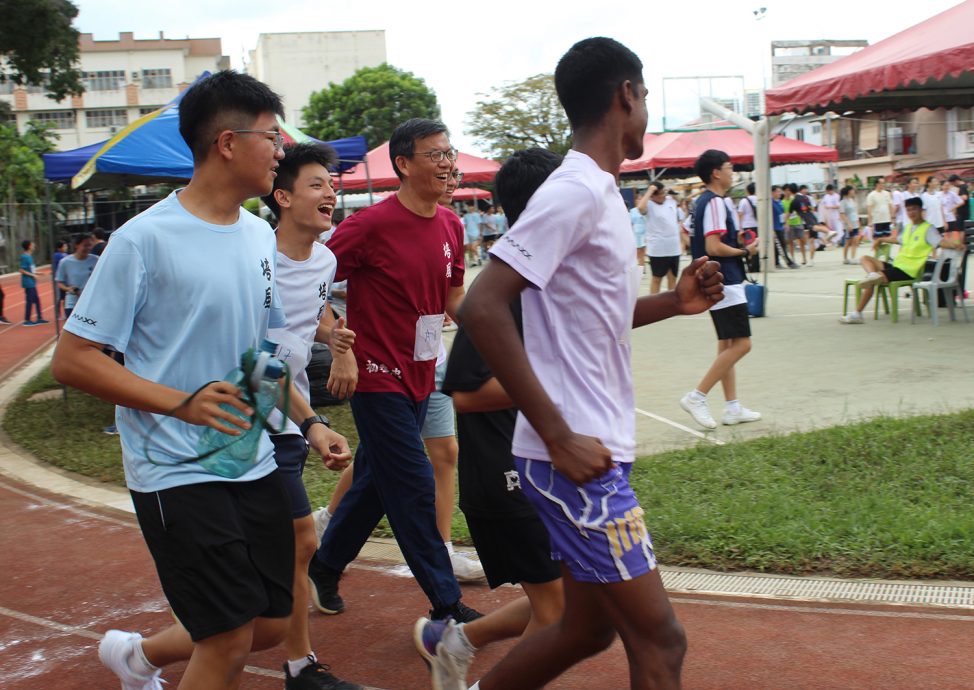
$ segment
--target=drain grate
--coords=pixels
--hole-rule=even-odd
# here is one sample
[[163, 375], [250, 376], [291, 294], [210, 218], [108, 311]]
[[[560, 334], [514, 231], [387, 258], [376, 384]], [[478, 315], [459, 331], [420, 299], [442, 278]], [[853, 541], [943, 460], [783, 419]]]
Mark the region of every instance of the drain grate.
[[889, 604], [928, 605], [974, 608], [974, 586], [969, 585], [815, 578], [714, 573], [661, 567], [662, 580], [670, 592], [774, 597], [779, 598], [817, 600], [840, 600]]

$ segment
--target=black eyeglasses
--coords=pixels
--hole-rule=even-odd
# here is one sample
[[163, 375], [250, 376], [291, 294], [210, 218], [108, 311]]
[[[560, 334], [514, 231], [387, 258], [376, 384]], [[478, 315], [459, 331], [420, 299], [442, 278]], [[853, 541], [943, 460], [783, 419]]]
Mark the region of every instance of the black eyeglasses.
[[461, 182], [464, 176], [464, 173], [458, 170], [453, 170], [452, 175], [457, 182]]
[[[285, 144], [285, 139], [282, 133], [276, 130], [259, 130], [239, 129], [237, 130], [228, 130], [234, 133], [241, 134], [251, 133], [256, 134], [273, 135], [273, 143], [275, 151], [282, 151]], [[213, 141], [213, 143], [217, 143], [218, 139]]]
[[444, 158], [452, 162], [457, 161], [458, 152], [454, 147], [447, 150], [435, 150], [423, 152], [417, 152], [413, 155], [422, 155], [428, 157], [433, 162], [437, 163], [443, 161]]

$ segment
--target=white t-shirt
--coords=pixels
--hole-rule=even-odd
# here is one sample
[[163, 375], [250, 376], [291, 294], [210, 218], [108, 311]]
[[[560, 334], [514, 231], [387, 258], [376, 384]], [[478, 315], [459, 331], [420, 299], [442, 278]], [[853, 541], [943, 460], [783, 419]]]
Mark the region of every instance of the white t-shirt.
[[[727, 204], [720, 202], [720, 197], [712, 197], [709, 203], [709, 212], [703, 213], [703, 226], [702, 230], [704, 237], [714, 233], [721, 235], [728, 233], [727, 215], [728, 211]], [[710, 307], [711, 311], [722, 309], [740, 304], [746, 303], [746, 297], [744, 283], [724, 285], [724, 299]]]
[[941, 201], [937, 193], [924, 192], [920, 195], [923, 203], [924, 215], [925, 220], [930, 223], [933, 227], [939, 229], [945, 227], [944, 217], [942, 209]]
[[945, 192], [941, 190], [940, 197], [945, 224], [956, 221], [956, 205], [963, 203], [961, 198], [953, 188]]
[[907, 218], [905, 210], [905, 201], [906, 197], [902, 191], [898, 190], [894, 190], [891, 195], [892, 201], [894, 205], [895, 215], [894, 219], [897, 226], [902, 228]]
[[873, 190], [867, 196], [866, 202], [867, 210], [871, 215], [872, 223], [890, 223], [892, 220], [890, 213], [890, 206], [892, 203], [892, 198], [889, 192], [885, 190], [881, 191]]
[[838, 194], [834, 192], [823, 196], [820, 206], [820, 211], [824, 216], [824, 220], [828, 223], [834, 224], [840, 222], [840, 198]]
[[[636, 247], [627, 211], [613, 176], [598, 167], [591, 158], [574, 150], [567, 154], [563, 163], [534, 194], [516, 224], [493, 247], [490, 253], [504, 261], [534, 286], [522, 293], [524, 342], [529, 361], [544, 388], [574, 432], [598, 437], [619, 463], [635, 460], [635, 404], [631, 368], [630, 334], [641, 272], [632, 259]], [[518, 415], [512, 450], [515, 455], [531, 459], [550, 460], [546, 446], [522, 414]]]
[[647, 204], [646, 223], [646, 240], [647, 254], [652, 257], [666, 257], [679, 256], [681, 253], [680, 232], [678, 216], [678, 206], [675, 201], [668, 198], [660, 205], [650, 199]]
[[[312, 255], [304, 261], [296, 261], [281, 253], [277, 253], [277, 269], [275, 283], [287, 321], [287, 328], [271, 329], [267, 337], [280, 345], [278, 357], [288, 363], [295, 386], [306, 401], [310, 401], [310, 385], [306, 370], [311, 357], [311, 350], [321, 316], [326, 306], [328, 293], [337, 268], [337, 261], [332, 251], [316, 241], [312, 246]], [[282, 421], [286, 421], [284, 434], [301, 435], [298, 426], [276, 409], [268, 419], [274, 429], [280, 428]]]
[[[269, 224], [243, 209], [233, 225], [212, 225], [185, 211], [174, 192], [115, 231], [64, 329], [80, 337], [109, 346], [125, 354], [125, 367], [142, 378], [190, 393], [210, 381], [222, 379], [239, 364], [241, 354], [265, 338], [269, 326], [286, 325], [274, 285], [276, 242]], [[127, 486], [134, 491], [150, 492], [183, 485], [213, 481], [253, 481], [275, 470], [272, 443], [265, 432], [262, 436], [254, 468], [232, 480], [207, 472], [198, 463], [186, 461], [197, 456], [197, 444], [205, 427], [187, 424], [175, 418], [118, 406], [116, 410]]]
[[758, 223], [755, 212], [757, 204], [757, 198], [753, 195], [749, 195], [741, 199], [738, 205], [737, 211], [740, 218], [740, 222], [739, 229], [758, 228]]

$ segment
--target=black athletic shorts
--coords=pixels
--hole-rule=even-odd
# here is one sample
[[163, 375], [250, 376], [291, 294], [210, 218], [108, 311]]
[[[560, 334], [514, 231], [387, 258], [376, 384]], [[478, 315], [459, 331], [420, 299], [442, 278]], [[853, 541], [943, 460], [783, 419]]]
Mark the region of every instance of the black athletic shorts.
[[751, 337], [748, 308], [746, 303], [709, 311], [719, 340]]
[[883, 267], [882, 272], [890, 282], [899, 281], [911, 281], [916, 279], [888, 262], [883, 262]]
[[303, 481], [303, 472], [309, 452], [308, 444], [302, 436], [294, 434], [270, 435], [274, 448], [274, 456], [282, 482], [290, 500], [292, 519], [298, 519], [311, 514], [311, 507]]
[[663, 277], [672, 272], [674, 276], [679, 276], [679, 256], [671, 256], [661, 257], [649, 256], [651, 273], [655, 277]]
[[154, 560], [163, 590], [176, 616], [195, 642], [233, 630], [258, 617], [283, 618], [291, 614], [294, 570], [294, 533], [289, 501], [278, 474], [275, 470], [266, 477], [248, 482], [216, 481], [177, 487], [150, 493], [130, 491], [145, 541]]
[[496, 588], [506, 583], [517, 584], [521, 583], [541, 584], [553, 581], [561, 577], [560, 567], [551, 557], [551, 550], [548, 532], [537, 515], [515, 518], [479, 518], [467, 515], [466, 521], [490, 588]]
[[887, 237], [891, 235], [891, 223], [874, 223], [873, 228], [873, 237]]
[[963, 221], [959, 220], [955, 220], [947, 222], [946, 229], [948, 231], [959, 231], [963, 230]]

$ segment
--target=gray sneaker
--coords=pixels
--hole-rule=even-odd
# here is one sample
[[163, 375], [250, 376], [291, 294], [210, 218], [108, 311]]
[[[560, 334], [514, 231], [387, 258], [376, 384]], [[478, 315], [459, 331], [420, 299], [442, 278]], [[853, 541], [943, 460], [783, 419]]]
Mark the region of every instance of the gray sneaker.
[[432, 685], [435, 690], [467, 690], [468, 685], [466, 679], [468, 669], [472, 660], [472, 655], [464, 658], [449, 652], [442, 640], [447, 631], [457, 624], [451, 618], [444, 621], [432, 621], [425, 618], [419, 618], [414, 626], [413, 636], [415, 647], [430, 669]]
[[695, 400], [688, 392], [679, 402], [682, 409], [691, 415], [696, 422], [704, 428], [712, 430], [717, 428], [717, 424], [710, 412], [709, 407], [706, 400], [700, 401]]

